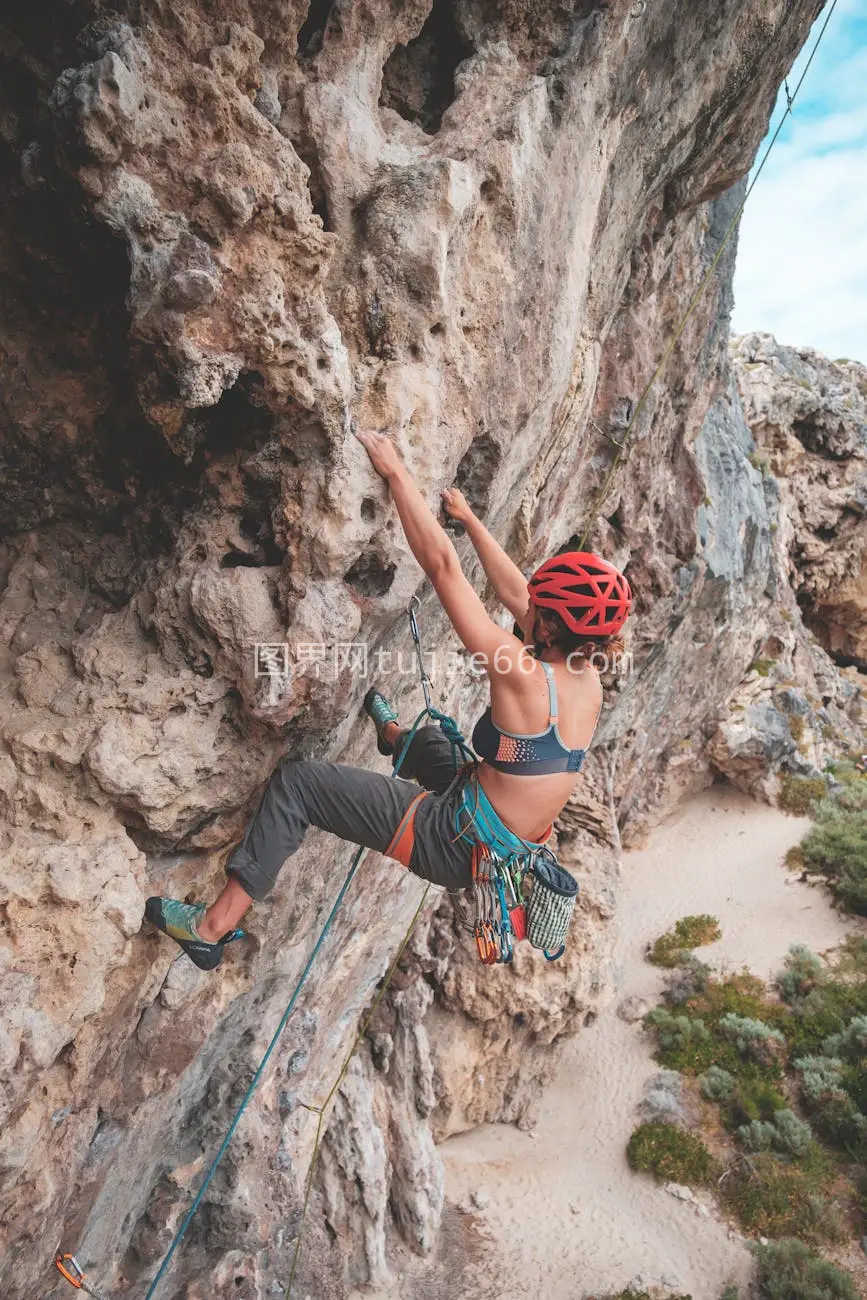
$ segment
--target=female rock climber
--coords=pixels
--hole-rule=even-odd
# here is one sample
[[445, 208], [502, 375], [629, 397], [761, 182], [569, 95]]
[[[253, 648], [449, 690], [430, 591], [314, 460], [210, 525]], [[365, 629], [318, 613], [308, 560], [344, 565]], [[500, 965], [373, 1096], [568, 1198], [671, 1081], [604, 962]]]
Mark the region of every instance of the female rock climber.
[[[392, 857], [423, 878], [453, 890], [470, 886], [473, 843], [483, 833], [488, 843], [504, 852], [538, 848], [572, 793], [594, 730], [603, 697], [596, 658], [621, 651], [619, 636], [632, 604], [628, 581], [611, 564], [588, 552], [566, 552], [546, 561], [528, 582], [455, 489], [442, 494], [446, 512], [464, 525], [494, 591], [513, 616], [521, 635], [511, 634], [494, 622], [462, 571], [455, 548], [421, 494], [387, 434], [358, 433], [376, 471], [388, 484], [409, 544], [464, 646], [486, 667], [492, 702], [475, 726], [471, 741], [480, 761], [455, 772], [450, 743], [437, 725], [420, 727], [402, 761], [399, 780], [344, 764], [283, 760], [277, 765], [249, 827], [227, 861], [228, 882], [211, 906], [150, 897], [145, 916], [178, 943], [200, 969], [215, 969], [246, 910], [269, 893], [285, 860], [297, 851], [310, 824]], [[382, 694], [371, 688], [363, 705], [375, 725], [379, 751], [393, 756], [401, 752], [402, 731], [397, 714]]]

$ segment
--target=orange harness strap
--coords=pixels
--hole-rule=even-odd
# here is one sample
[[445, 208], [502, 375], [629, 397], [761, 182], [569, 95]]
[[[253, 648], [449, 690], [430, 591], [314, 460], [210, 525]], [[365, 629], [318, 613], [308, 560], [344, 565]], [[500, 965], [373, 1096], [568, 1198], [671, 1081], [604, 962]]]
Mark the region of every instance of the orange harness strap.
[[421, 801], [429, 795], [431, 791], [422, 791], [415, 797], [402, 818], [391, 842], [385, 851], [385, 855], [398, 861], [408, 869], [414, 844], [414, 824], [416, 812]]

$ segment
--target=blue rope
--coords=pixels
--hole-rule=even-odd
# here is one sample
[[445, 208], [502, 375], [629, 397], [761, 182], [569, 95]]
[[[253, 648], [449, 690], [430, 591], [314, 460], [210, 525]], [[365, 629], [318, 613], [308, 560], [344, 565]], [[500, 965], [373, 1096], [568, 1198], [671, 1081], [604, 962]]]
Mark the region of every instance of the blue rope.
[[[222, 1160], [241, 1119], [259, 1084], [270, 1059], [297, 1003], [298, 998], [355, 875], [365, 848], [359, 847], [352, 860], [349, 870], [316, 942], [307, 960], [276, 1030], [236, 1112], [228, 1131], [190, 1207], [181, 1223], [157, 1273], [146, 1294], [145, 1300], [152, 1300], [159, 1284], [166, 1274], [175, 1253], [186, 1233]], [[454, 719], [432, 708], [425, 708], [418, 716], [407, 734], [393, 768], [392, 776], [396, 777], [411, 744], [424, 719], [428, 716], [440, 723], [452, 743], [453, 757], [458, 748], [472, 756]]]

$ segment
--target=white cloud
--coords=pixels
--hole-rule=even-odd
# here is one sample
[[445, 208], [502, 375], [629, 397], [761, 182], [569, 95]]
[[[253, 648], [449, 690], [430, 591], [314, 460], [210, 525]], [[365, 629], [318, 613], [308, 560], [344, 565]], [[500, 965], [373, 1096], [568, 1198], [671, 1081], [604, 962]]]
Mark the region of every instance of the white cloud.
[[[734, 328], [738, 333], [756, 329], [773, 332], [781, 342], [818, 349], [833, 357], [848, 356], [867, 362], [867, 111], [862, 90], [867, 78], [867, 52], [862, 43], [863, 32], [839, 28], [837, 36], [812, 67], [796, 105], [795, 112], [748, 201], [741, 227], [735, 282]], [[792, 88], [808, 55], [802, 54], [789, 78]]]

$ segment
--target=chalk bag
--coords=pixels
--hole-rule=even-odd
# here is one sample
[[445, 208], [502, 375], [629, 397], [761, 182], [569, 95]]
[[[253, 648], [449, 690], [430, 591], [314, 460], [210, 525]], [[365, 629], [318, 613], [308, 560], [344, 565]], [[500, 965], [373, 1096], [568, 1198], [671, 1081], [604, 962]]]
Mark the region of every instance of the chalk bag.
[[545, 956], [551, 961], [561, 956], [565, 947], [565, 940], [575, 907], [579, 889], [577, 881], [552, 858], [547, 856], [536, 856], [532, 869], [532, 887], [527, 908], [527, 937], [532, 945], [545, 951]]

